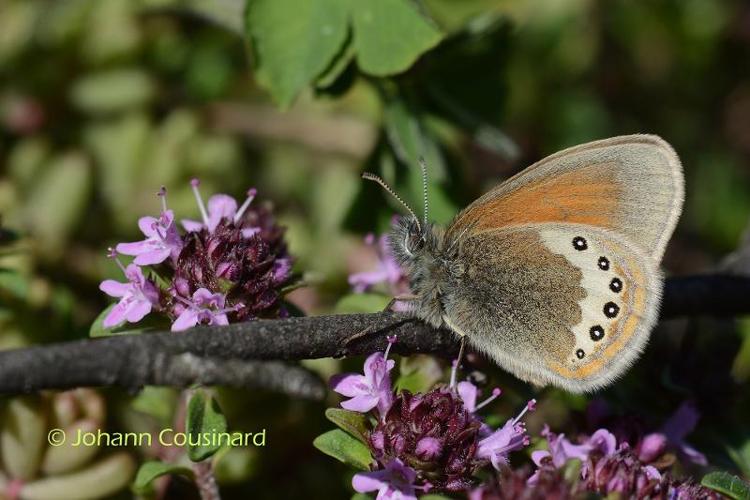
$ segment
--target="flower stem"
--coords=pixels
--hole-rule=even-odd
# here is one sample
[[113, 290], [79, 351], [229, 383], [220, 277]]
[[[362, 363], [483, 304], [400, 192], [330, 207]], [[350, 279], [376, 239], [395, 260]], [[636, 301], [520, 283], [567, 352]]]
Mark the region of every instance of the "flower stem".
[[213, 475], [212, 462], [210, 458], [203, 461], [193, 464], [192, 468], [195, 474], [195, 481], [199, 491], [202, 500], [221, 500], [221, 498], [214, 474]]

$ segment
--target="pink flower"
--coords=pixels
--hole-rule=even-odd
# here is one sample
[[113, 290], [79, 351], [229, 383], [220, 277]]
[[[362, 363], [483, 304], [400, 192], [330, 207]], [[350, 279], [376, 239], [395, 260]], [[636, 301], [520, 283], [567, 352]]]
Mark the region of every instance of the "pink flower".
[[376, 244], [375, 235], [369, 234], [365, 239], [366, 245], [375, 247], [378, 259], [375, 270], [357, 273], [350, 275], [348, 281], [356, 293], [363, 293], [373, 286], [380, 283], [386, 283], [390, 285], [394, 293], [407, 293], [409, 288], [404, 286], [407, 279], [406, 275], [392, 254], [388, 242], [388, 238], [385, 234], [379, 237]]
[[531, 453], [532, 460], [539, 468], [528, 480], [528, 485], [535, 485], [538, 480], [541, 468], [548, 459], [555, 468], [562, 468], [569, 459], [578, 459], [585, 463], [592, 452], [598, 451], [605, 457], [613, 455], [617, 450], [617, 442], [615, 436], [606, 429], [599, 429], [581, 444], [574, 444], [566, 438], [564, 434], [553, 434], [546, 425], [541, 434], [547, 439], [549, 450], [538, 450]]
[[700, 414], [692, 403], [686, 401], [678, 409], [664, 424], [661, 430], [670, 445], [677, 450], [681, 458], [698, 465], [706, 466], [708, 462], [704, 455], [685, 441], [685, 436], [691, 432], [697, 424]]
[[645, 436], [640, 442], [636, 450], [638, 458], [644, 463], [648, 463], [655, 460], [664, 453], [667, 443], [667, 439], [665, 435], [661, 433], [655, 432]]
[[182, 248], [183, 244], [174, 222], [174, 215], [172, 210], [164, 210], [158, 219], [150, 216], [146, 216], [139, 219], [138, 224], [146, 239], [141, 241], [128, 243], [121, 243], [116, 246], [118, 252], [126, 255], [135, 256], [134, 263], [142, 266], [162, 263], [171, 256], [172, 261], [176, 262]]
[[357, 492], [364, 493], [375, 491], [378, 492], [376, 500], [416, 500], [416, 488], [414, 484], [417, 477], [416, 471], [397, 458], [387, 464], [385, 468], [380, 470], [355, 474], [352, 480], [352, 486]]
[[481, 459], [485, 459], [490, 461], [495, 469], [499, 470], [504, 465], [508, 465], [508, 456], [511, 452], [519, 450], [531, 443], [528, 434], [527, 436], [525, 426], [521, 420], [527, 411], [534, 411], [536, 400], [531, 400], [516, 418], [508, 420], [504, 426], [478, 442], [476, 456]]
[[198, 324], [219, 325], [228, 325], [228, 319], [226, 313], [235, 309], [224, 309], [226, 296], [221, 293], [213, 293], [209, 290], [205, 288], [200, 288], [193, 293], [192, 301], [184, 300], [185, 306], [171, 327], [171, 331], [181, 331], [192, 327]]
[[389, 373], [395, 365], [394, 361], [387, 358], [392, 343], [389, 338], [389, 345], [385, 353], [376, 352], [368, 357], [364, 365], [364, 375], [352, 373], [335, 375], [331, 380], [333, 390], [351, 399], [342, 402], [341, 406], [348, 410], [365, 413], [376, 407], [381, 417], [385, 416], [393, 401], [393, 393]]
[[[209, 198], [207, 210], [205, 205], [198, 189], [199, 183], [198, 179], [192, 179], [191, 184], [202, 218], [202, 222], [186, 219], [180, 221], [187, 232], [197, 232], [205, 228], [207, 229], [209, 233], [213, 233], [217, 226], [225, 219], [234, 223], [239, 224], [248, 207], [256, 195], [256, 190], [252, 188], [248, 190], [246, 199], [242, 206], [238, 208], [238, 204], [234, 198], [225, 194], [217, 194]], [[246, 239], [261, 231], [260, 227], [248, 227], [242, 229], [242, 234]]]
[[125, 322], [136, 323], [145, 317], [159, 301], [159, 292], [156, 286], [150, 280], [146, 279], [140, 268], [134, 264], [130, 264], [123, 270], [128, 281], [127, 283], [121, 283], [114, 280], [105, 280], [99, 285], [100, 290], [113, 297], [120, 297], [120, 300], [103, 321], [103, 327], [110, 328], [119, 325]]

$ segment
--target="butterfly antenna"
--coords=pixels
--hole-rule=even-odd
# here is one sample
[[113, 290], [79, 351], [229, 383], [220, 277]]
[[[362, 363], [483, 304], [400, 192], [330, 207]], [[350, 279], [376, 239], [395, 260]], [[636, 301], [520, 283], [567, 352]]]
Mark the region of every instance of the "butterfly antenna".
[[361, 178], [375, 182], [378, 184], [394, 197], [399, 203], [403, 205], [416, 222], [418, 228], [421, 234], [422, 229], [419, 220], [416, 216], [414, 212], [409, 206], [402, 198], [397, 195], [391, 187], [387, 185], [383, 179], [376, 175], [369, 173], [363, 173]]
[[427, 165], [423, 157], [421, 155], [419, 158], [419, 162], [421, 169], [422, 174], [423, 194], [424, 224], [426, 227], [428, 223], [428, 202], [427, 169]]

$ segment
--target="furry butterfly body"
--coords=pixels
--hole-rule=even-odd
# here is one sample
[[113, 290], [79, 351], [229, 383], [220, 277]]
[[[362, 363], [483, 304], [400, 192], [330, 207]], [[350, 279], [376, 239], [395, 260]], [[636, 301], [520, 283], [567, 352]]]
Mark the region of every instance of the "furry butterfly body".
[[446, 327], [467, 338], [469, 342], [519, 378], [540, 385], [552, 384], [577, 393], [603, 387], [622, 375], [643, 350], [658, 315], [662, 283], [658, 265], [681, 211], [684, 196], [682, 170], [677, 156], [669, 145], [656, 136], [632, 135], [593, 142], [562, 151], [544, 159], [491, 190], [458, 214], [446, 229], [421, 223], [414, 217], [402, 219], [390, 236], [394, 253], [408, 273], [415, 296], [411, 312], [436, 327]]

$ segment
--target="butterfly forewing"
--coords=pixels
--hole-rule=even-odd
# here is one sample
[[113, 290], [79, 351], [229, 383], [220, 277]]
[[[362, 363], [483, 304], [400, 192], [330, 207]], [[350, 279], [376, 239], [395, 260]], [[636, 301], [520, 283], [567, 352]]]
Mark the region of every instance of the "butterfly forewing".
[[471, 233], [521, 224], [531, 224], [545, 222], [565, 222], [585, 224], [613, 230], [641, 248], [654, 259], [659, 260], [673, 231], [680, 213], [684, 194], [683, 179], [679, 160], [673, 149], [659, 137], [648, 135], [630, 135], [592, 142], [568, 149], [543, 159], [495, 188], [477, 200], [459, 214], [448, 229], [447, 236], [449, 241], [460, 239]]

